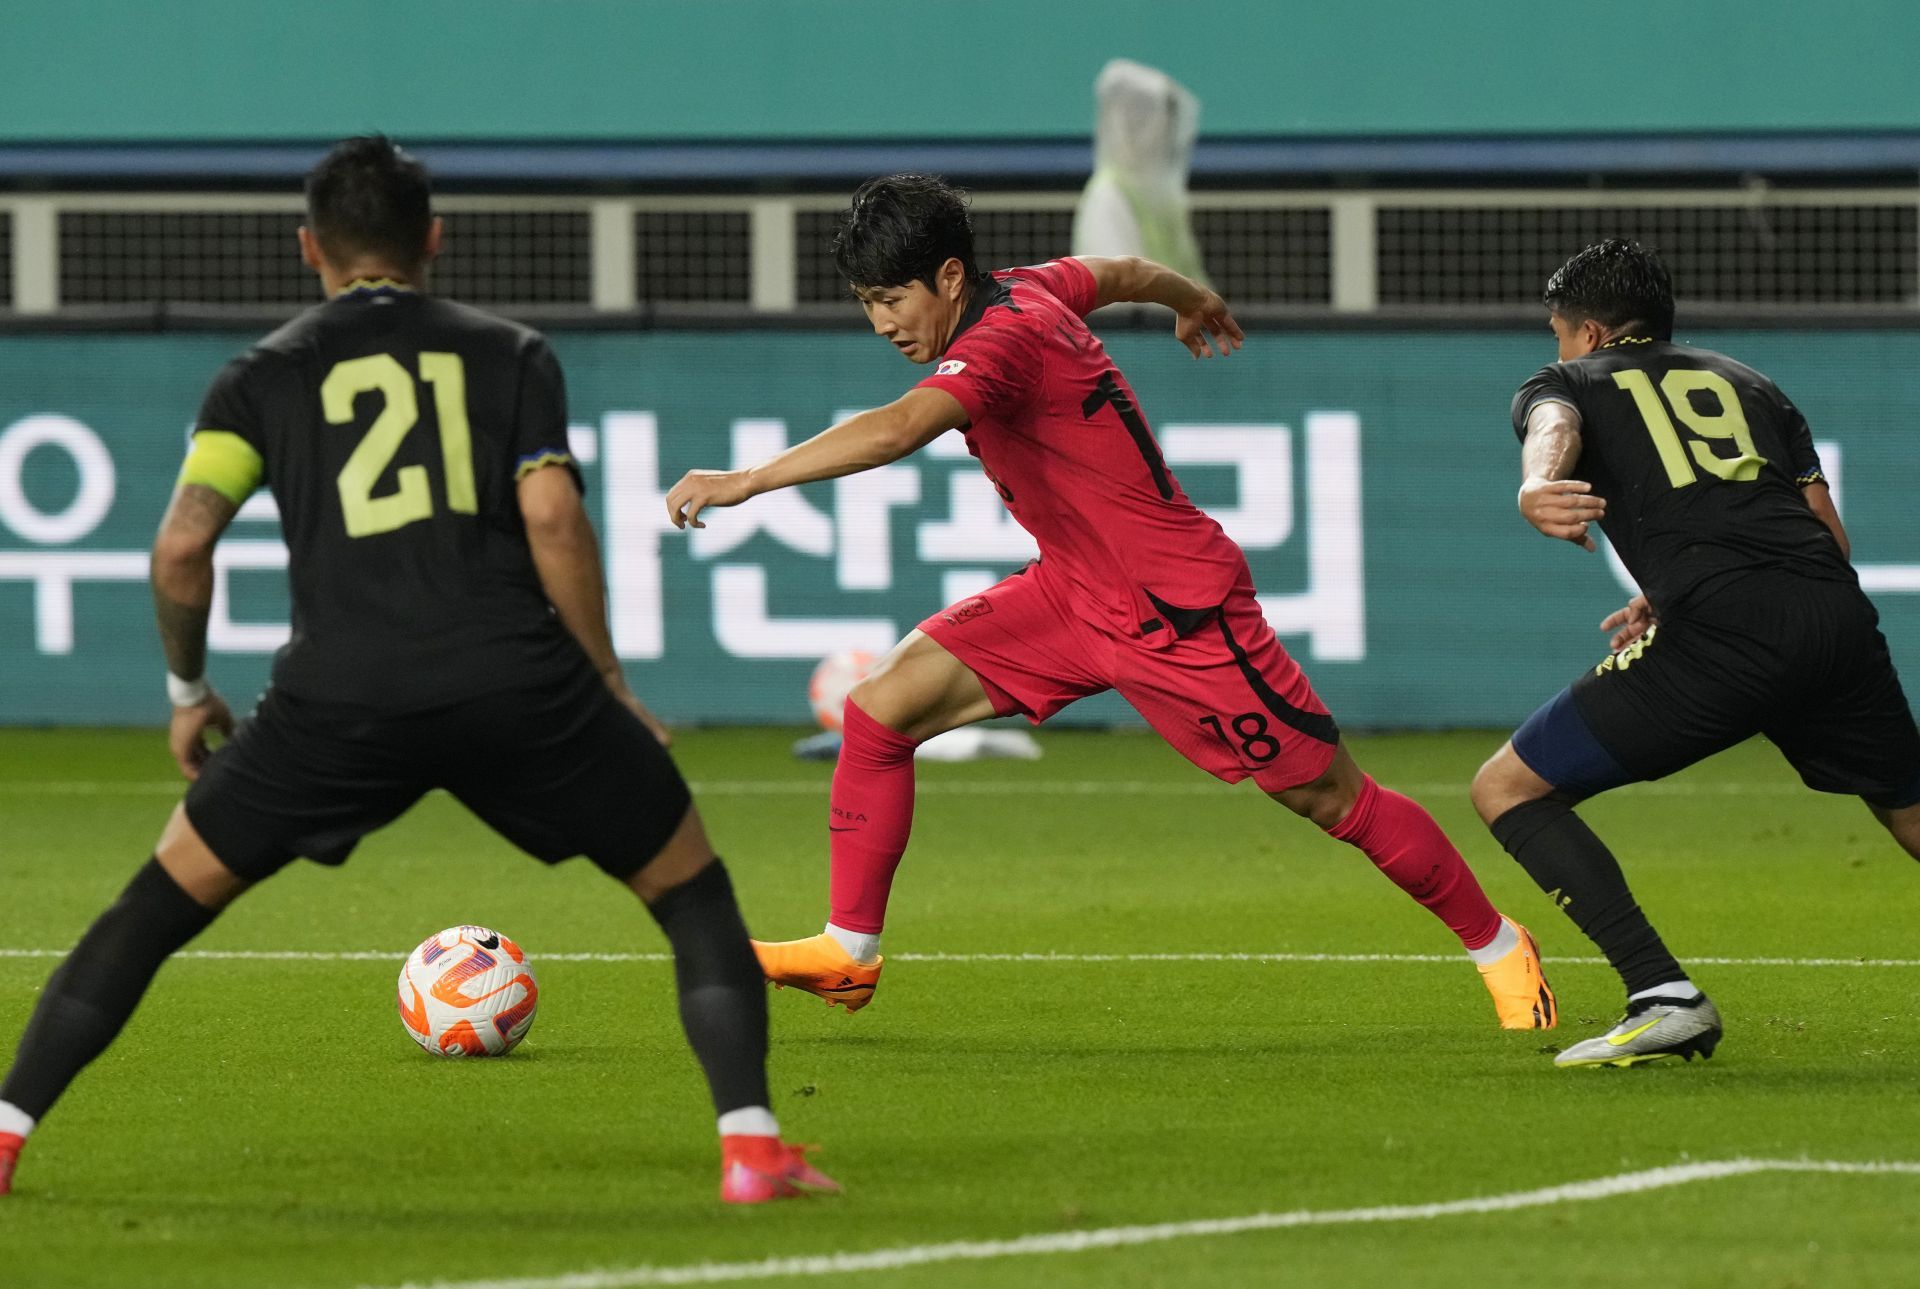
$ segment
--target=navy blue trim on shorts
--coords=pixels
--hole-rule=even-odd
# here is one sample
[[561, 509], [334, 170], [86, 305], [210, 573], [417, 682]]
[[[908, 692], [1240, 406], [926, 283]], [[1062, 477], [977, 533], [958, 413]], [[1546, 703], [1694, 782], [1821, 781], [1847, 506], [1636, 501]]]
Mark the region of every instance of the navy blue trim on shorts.
[[1639, 777], [1624, 768], [1597, 738], [1574, 703], [1570, 686], [1535, 711], [1511, 737], [1515, 752], [1528, 767], [1560, 791], [1585, 798], [1634, 781]]

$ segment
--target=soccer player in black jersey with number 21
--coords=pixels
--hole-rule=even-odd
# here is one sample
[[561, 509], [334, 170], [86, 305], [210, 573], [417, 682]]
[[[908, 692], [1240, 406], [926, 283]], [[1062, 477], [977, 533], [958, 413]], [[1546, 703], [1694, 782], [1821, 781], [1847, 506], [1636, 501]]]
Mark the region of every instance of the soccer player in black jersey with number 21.
[[1472, 786], [1476, 808], [1505, 848], [1606, 955], [1628, 990], [1627, 1015], [1607, 1033], [1571, 1046], [1555, 1059], [1560, 1066], [1626, 1066], [1660, 1058], [1710, 1056], [1721, 1035], [1720, 1015], [1665, 947], [1632, 896], [1613, 855], [1572, 810], [1583, 799], [1624, 784], [1663, 777], [1759, 733], [1774, 742], [1810, 788], [1859, 796], [1908, 853], [1920, 859], [1920, 738], [1870, 601], [1863, 595], [1805, 418], [1769, 378], [1723, 355], [1674, 343], [1671, 279], [1656, 257], [1636, 244], [1613, 239], [1582, 250], [1551, 277], [1545, 295], [1561, 359], [1527, 381], [1513, 401], [1513, 422], [1523, 442], [1522, 514], [1543, 534], [1594, 549], [1588, 526], [1598, 521], [1643, 592], [1603, 622], [1615, 651], [1536, 712], [1480, 771]]
[[[446, 789], [510, 842], [549, 864], [581, 853], [645, 901], [673, 947], [682, 1024], [709, 1081], [722, 1135], [722, 1199], [747, 1204], [835, 1186], [781, 1140], [768, 1104], [765, 989], [728, 878], [664, 744], [665, 732], [627, 688], [609, 637], [599, 553], [569, 448], [562, 370], [539, 333], [423, 291], [441, 237], [424, 168], [382, 136], [343, 141], [309, 175], [301, 252], [330, 297], [234, 359], [212, 382], [153, 554], [153, 592], [170, 674], [172, 752], [191, 785], [147, 861], [47, 982], [0, 1089], [0, 1194], [6, 1194], [25, 1138], [85, 1066], [113, 1041], [160, 967], [243, 892], [300, 856], [333, 865], [434, 787]], [[215, 544], [244, 501], [263, 482], [274, 492], [288, 548], [293, 630], [257, 710], [239, 727], [203, 677]], [[230, 731], [233, 740], [208, 755], [207, 729]]]

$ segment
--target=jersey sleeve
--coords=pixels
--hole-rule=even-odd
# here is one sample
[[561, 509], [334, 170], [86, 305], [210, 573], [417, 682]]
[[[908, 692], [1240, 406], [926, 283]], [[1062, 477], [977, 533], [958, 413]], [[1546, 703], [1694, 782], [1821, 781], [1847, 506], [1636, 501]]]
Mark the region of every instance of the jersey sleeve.
[[1526, 437], [1528, 420], [1535, 407], [1545, 403], [1563, 403], [1579, 411], [1579, 404], [1573, 384], [1561, 364], [1556, 363], [1545, 366], [1520, 387], [1512, 403], [1511, 412], [1513, 427], [1517, 437], [1524, 442]]
[[1044, 350], [1040, 338], [1031, 334], [1019, 315], [1009, 314], [992, 324], [977, 324], [949, 348], [932, 375], [919, 382], [918, 387], [940, 389], [952, 395], [966, 412], [971, 423], [1006, 419], [1032, 397], [1044, 374]]
[[1091, 270], [1078, 258], [1066, 257], [1044, 263], [1012, 270], [1012, 275], [1047, 292], [1077, 315], [1084, 317], [1098, 305], [1098, 284]]
[[261, 405], [259, 355], [249, 354], [228, 362], [209, 384], [191, 434], [189, 449], [175, 486], [194, 484], [211, 487], [238, 507], [266, 478], [265, 433], [259, 410]]
[[1788, 467], [1800, 488], [1827, 481], [1808, 423], [1800, 409], [1776, 389], [1775, 393], [1781, 405], [1785, 417], [1784, 424], [1789, 456]]
[[555, 464], [569, 470], [577, 487], [584, 491], [584, 483], [569, 444], [567, 404], [564, 377], [559, 362], [544, 339], [535, 338], [523, 353], [520, 388], [513, 433], [513, 476], [516, 483], [538, 469]]
[[195, 422], [194, 433], [216, 431], [235, 435], [243, 439], [258, 452], [264, 449], [264, 437], [259, 410], [261, 400], [255, 387], [258, 379], [258, 355], [250, 353], [229, 361], [213, 378], [204, 396]]

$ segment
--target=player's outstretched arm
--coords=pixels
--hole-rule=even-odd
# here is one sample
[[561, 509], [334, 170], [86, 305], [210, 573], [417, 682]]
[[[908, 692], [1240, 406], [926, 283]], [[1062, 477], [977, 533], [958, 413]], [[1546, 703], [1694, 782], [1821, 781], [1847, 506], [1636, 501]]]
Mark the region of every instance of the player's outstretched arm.
[[173, 705], [168, 747], [185, 777], [195, 780], [210, 751], [205, 735], [209, 727], [231, 735], [234, 720], [224, 700], [205, 683], [206, 635], [214, 582], [213, 549], [239, 507], [216, 489], [196, 482], [177, 486], [151, 551], [150, 577], [158, 627], [169, 672], [169, 694]]
[[1581, 417], [1574, 407], [1562, 402], [1541, 402], [1529, 412], [1523, 450], [1524, 481], [1518, 496], [1519, 511], [1543, 535], [1577, 544], [1589, 551], [1597, 549], [1588, 531], [1590, 523], [1598, 521], [1605, 513], [1605, 500], [1591, 494], [1591, 484], [1569, 478], [1581, 454]]
[[1107, 257], [1075, 257], [1093, 275], [1097, 289], [1097, 308], [1116, 303], [1142, 303], [1162, 305], [1176, 312], [1176, 338], [1197, 358], [1229, 354], [1244, 342], [1244, 333], [1221, 297], [1211, 289], [1153, 261], [1137, 256]]
[[916, 388], [889, 405], [860, 413], [750, 468], [726, 471], [690, 470], [666, 495], [668, 515], [676, 527], [704, 527], [697, 517], [704, 508], [734, 506], [760, 494], [808, 482], [844, 476], [889, 464], [914, 452], [946, 431], [967, 424], [968, 416], [960, 402], [942, 389]]
[[517, 485], [517, 500], [535, 567], [546, 596], [563, 625], [576, 640], [612, 694], [639, 717], [664, 747], [672, 742], [669, 731], [632, 692], [619, 665], [607, 622], [605, 589], [599, 545], [571, 471], [552, 465], [530, 471]]

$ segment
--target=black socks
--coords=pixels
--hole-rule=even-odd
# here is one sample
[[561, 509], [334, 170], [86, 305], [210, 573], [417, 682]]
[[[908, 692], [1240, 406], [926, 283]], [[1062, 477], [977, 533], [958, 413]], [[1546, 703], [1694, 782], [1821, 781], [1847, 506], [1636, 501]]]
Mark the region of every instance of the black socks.
[[1548, 796], [1512, 808], [1489, 825], [1494, 836], [1547, 894], [1602, 951], [1621, 976], [1629, 994], [1687, 977], [1636, 903], [1613, 854], [1573, 811], [1573, 804], [1564, 797]]
[[768, 1019], [765, 981], [742, 920], [727, 872], [718, 858], [689, 881], [670, 890], [649, 908], [673, 947], [680, 1014], [684, 1030], [709, 1082], [717, 1115], [745, 1107], [770, 1105], [767, 1081]]
[[[150, 859], [86, 933], [50, 979], [21, 1038], [14, 1065], [0, 1084], [0, 1097], [35, 1119], [43, 1117], [82, 1069], [114, 1041], [164, 961], [213, 922], [216, 915], [191, 899], [156, 862]], [[682, 1024], [711, 1087], [717, 1112], [770, 1104], [765, 1067], [768, 1049], [766, 987], [724, 867], [716, 860], [690, 881], [665, 893], [650, 909], [672, 945]]]
[[136, 874], [116, 901], [96, 920], [48, 982], [19, 1043], [15, 1063], [0, 1086], [0, 1097], [36, 1119], [42, 1118], [81, 1070], [113, 1041], [131, 1015], [161, 964], [213, 921], [216, 915], [191, 899], [157, 863], [150, 859]]

